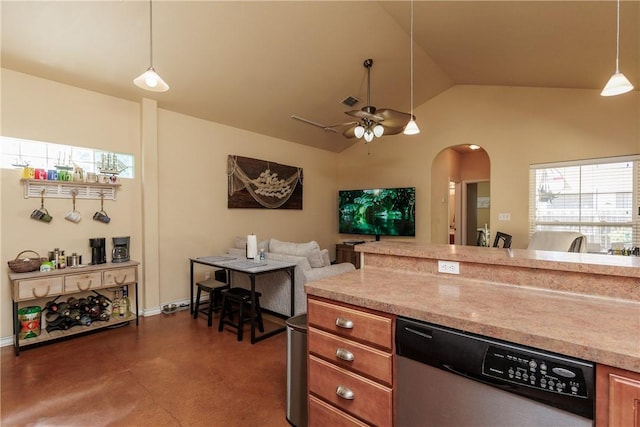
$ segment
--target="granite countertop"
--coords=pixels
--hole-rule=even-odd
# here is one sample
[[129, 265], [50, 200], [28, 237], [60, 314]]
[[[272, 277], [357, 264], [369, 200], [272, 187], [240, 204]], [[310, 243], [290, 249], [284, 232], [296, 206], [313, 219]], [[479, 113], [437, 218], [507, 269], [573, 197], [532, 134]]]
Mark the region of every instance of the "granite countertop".
[[[640, 303], [636, 301], [595, 296], [484, 281], [456, 276], [395, 271], [385, 268], [367, 266], [363, 269], [306, 284], [305, 289], [308, 294], [454, 328], [633, 371], [640, 372]], [[593, 269], [612, 270], [616, 267], [631, 268], [638, 260], [631, 257], [611, 257], [612, 266], [593, 264]], [[589, 254], [562, 254], [561, 258], [573, 268], [580, 268], [578, 260]], [[538, 259], [550, 256], [548, 252], [534, 251], [521, 251], [530, 253], [515, 259], [525, 262], [532, 257]], [[466, 248], [477, 250], [481, 258], [493, 257], [486, 248]], [[406, 252], [419, 253], [409, 245], [397, 244]], [[376, 246], [368, 245], [367, 252], [373, 252]]]

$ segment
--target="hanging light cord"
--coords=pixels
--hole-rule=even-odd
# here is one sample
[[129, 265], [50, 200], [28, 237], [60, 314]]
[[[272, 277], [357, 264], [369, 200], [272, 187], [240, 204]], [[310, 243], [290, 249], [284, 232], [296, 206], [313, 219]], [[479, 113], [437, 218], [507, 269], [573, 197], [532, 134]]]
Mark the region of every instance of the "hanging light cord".
[[616, 44], [616, 73], [619, 73], [619, 46], [620, 40], [619, 42], [620, 36], [620, 0], [617, 0], [617, 23]]
[[153, 40], [152, 29], [153, 25], [152, 18], [152, 0], [150, 0], [149, 12], [150, 16], [150, 24], [149, 28], [150, 36], [150, 67], [153, 68]]
[[413, 77], [414, 72], [413, 68], [414, 68], [413, 62], [414, 62], [413, 44], [414, 22], [414, 4], [413, 0], [411, 2], [411, 26], [410, 33], [411, 33], [410, 37], [411, 39], [410, 50], [411, 76], [410, 74], [411, 80], [411, 86], [410, 84], [411, 94], [410, 98], [411, 100], [411, 118], [413, 121], [413, 110], [414, 102], [413, 95], [414, 87], [413, 89], [414, 81], [414, 75]]

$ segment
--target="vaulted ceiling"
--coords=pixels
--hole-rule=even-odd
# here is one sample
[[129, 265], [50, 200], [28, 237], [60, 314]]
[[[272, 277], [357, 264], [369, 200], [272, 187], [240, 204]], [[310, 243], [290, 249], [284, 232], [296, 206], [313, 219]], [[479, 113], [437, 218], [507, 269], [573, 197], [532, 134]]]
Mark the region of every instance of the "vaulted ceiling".
[[[158, 107], [290, 141], [340, 153], [356, 141], [292, 119], [293, 114], [324, 125], [348, 121], [345, 111], [366, 106], [367, 95], [365, 58], [374, 58], [371, 74], [371, 102], [374, 106], [410, 111], [410, 3], [406, 1], [153, 1], [153, 65], [171, 87], [167, 93], [146, 92], [134, 86], [132, 80], [149, 66], [149, 1], [101, 1], [2, 1], [2, 67], [114, 96], [137, 101], [144, 97], [158, 100]], [[415, 31], [415, 105], [420, 105], [454, 85], [497, 85], [600, 90], [615, 70], [616, 26], [616, 1], [418, 1], [414, 3]], [[640, 85], [640, 0], [621, 1], [620, 67], [637, 89]], [[341, 103], [349, 95], [361, 101], [352, 108]], [[418, 117], [418, 123], [427, 130], [428, 118]]]

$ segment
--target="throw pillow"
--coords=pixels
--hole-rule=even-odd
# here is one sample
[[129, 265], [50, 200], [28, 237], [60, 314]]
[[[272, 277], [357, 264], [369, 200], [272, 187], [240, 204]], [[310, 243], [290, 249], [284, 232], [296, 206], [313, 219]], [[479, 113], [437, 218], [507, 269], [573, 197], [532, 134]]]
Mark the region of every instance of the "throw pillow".
[[312, 249], [306, 256], [312, 268], [320, 268], [324, 267], [324, 262], [321, 253], [322, 252], [318, 249]]
[[272, 238], [269, 240], [269, 247], [271, 252], [281, 254], [305, 257], [309, 260], [310, 266], [316, 268], [324, 266], [320, 252], [320, 248], [317, 242], [313, 241], [303, 243], [285, 242]]
[[319, 245], [315, 241], [311, 241], [306, 243], [302, 243], [286, 242], [271, 238], [269, 242], [269, 247], [271, 252], [275, 253], [292, 255], [299, 256], [305, 256], [314, 249], [320, 249]]
[[328, 249], [323, 249], [320, 251], [322, 258], [323, 262], [323, 266], [330, 266], [331, 264], [329, 253]]

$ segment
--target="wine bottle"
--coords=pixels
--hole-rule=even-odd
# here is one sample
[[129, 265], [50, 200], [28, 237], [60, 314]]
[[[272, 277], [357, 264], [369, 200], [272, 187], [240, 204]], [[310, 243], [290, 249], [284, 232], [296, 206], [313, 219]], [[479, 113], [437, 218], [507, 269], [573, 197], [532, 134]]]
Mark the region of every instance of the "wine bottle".
[[91, 322], [92, 322], [91, 317], [87, 314], [82, 314], [80, 321], [81, 324], [86, 326], [90, 326]]
[[88, 313], [90, 309], [90, 306], [89, 299], [85, 298], [80, 298], [78, 307], [82, 313]]
[[119, 290], [115, 290], [115, 295], [112, 301], [112, 308], [111, 313], [112, 317], [119, 317], [120, 315], [120, 301]]
[[110, 319], [110, 315], [108, 311], [104, 310], [100, 312], [99, 316], [99, 320], [103, 321], [107, 321]]
[[67, 302], [62, 302], [58, 304], [58, 312], [63, 316], [68, 316], [70, 311], [70, 308]]
[[126, 286], [123, 286], [123, 293], [122, 297], [120, 301], [120, 306], [119, 315], [121, 318], [126, 317], [129, 315], [130, 309], [130, 301], [128, 295], [128, 286], [124, 285]]
[[52, 312], [57, 312], [58, 310], [58, 303], [53, 300], [52, 301], [48, 301], [45, 305], [45, 311]]
[[79, 309], [75, 308], [70, 310], [68, 317], [73, 320], [78, 321], [79, 321], [81, 317], [81, 313]]
[[68, 305], [69, 303], [70, 308], [77, 308], [79, 305], [79, 301], [78, 299], [74, 297], [70, 297], [67, 301]]
[[89, 316], [93, 319], [99, 319], [101, 311], [100, 307], [97, 305], [91, 305], [89, 309]]
[[98, 305], [102, 308], [108, 308], [109, 306], [109, 301], [104, 295], [98, 294], [96, 298], [98, 302]]

